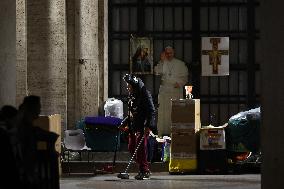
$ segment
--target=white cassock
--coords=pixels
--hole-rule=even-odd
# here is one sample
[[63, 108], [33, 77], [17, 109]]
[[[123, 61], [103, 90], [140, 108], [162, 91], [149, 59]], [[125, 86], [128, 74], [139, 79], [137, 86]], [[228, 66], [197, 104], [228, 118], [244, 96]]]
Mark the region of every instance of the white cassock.
[[[163, 62], [159, 62], [157, 66], [154, 69], [156, 74], [161, 75], [161, 84], [159, 90], [158, 101], [159, 105], [158, 110], [158, 122], [157, 127], [159, 136], [166, 135], [170, 136], [171, 120], [171, 99], [178, 99], [183, 98], [183, 86], [187, 83], [188, 79], [188, 69], [184, 62], [175, 58], [174, 57], [171, 61], [165, 60]], [[175, 88], [176, 81], [179, 84], [180, 88]]]

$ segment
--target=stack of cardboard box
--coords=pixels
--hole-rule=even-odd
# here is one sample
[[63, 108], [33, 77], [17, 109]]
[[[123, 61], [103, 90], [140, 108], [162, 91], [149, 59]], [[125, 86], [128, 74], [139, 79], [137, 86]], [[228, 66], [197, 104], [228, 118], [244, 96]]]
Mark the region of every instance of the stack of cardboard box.
[[201, 126], [200, 119], [200, 99], [180, 99], [178, 100], [172, 100], [171, 121], [172, 121], [171, 132], [171, 142], [169, 170], [170, 173], [176, 173], [195, 172], [197, 169], [197, 151], [198, 145], [197, 147], [198, 138], [196, 133], [198, 132]]

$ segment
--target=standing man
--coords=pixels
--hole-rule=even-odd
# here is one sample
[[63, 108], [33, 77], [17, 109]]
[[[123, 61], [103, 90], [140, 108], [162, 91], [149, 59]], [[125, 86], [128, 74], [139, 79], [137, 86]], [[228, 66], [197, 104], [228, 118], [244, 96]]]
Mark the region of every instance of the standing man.
[[171, 46], [167, 46], [161, 54], [159, 63], [155, 66], [154, 71], [156, 75], [161, 75], [161, 84], [159, 90], [158, 101], [159, 105], [158, 112], [158, 135], [161, 136], [170, 134], [171, 120], [171, 99], [178, 99], [183, 98], [183, 86], [187, 83], [188, 79], [188, 68], [184, 62], [174, 57], [174, 50]]
[[[147, 143], [150, 131], [154, 129], [155, 125], [155, 120], [154, 122], [155, 114], [155, 109], [151, 95], [144, 85], [141, 79], [127, 73], [123, 78], [127, 85], [127, 89], [129, 93], [128, 108], [128, 116], [126, 122], [128, 123], [129, 131], [129, 142], [128, 147], [131, 154], [135, 154], [134, 153], [136, 149], [137, 151], [135, 159], [137, 164], [139, 168], [139, 173], [134, 178], [138, 180], [150, 179], [150, 173], [149, 164], [147, 160]], [[142, 139], [142, 142], [138, 149], [137, 148], [138, 144]]]

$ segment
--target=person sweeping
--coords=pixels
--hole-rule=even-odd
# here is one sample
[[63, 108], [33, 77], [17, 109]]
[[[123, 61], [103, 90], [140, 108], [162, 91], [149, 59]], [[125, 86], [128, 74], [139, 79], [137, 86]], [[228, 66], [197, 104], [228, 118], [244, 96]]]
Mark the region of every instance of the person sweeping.
[[[147, 143], [150, 131], [155, 128], [155, 109], [152, 98], [151, 94], [146, 88], [144, 84], [141, 79], [131, 74], [126, 74], [123, 78], [127, 85], [127, 89], [129, 93], [128, 98], [128, 116], [121, 125], [122, 125], [121, 129], [124, 130], [128, 127], [129, 136], [129, 140], [128, 149], [133, 156], [138, 166], [139, 170], [138, 174], [134, 178], [138, 180], [150, 179], [150, 171], [149, 164], [147, 160]], [[123, 178], [123, 174], [118, 175], [118, 177]]]

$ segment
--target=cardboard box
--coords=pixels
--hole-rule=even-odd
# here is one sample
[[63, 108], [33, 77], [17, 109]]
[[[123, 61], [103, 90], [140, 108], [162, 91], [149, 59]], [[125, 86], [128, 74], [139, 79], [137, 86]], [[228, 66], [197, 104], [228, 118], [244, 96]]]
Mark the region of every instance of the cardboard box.
[[55, 115], [50, 115], [48, 116], [44, 115], [40, 115], [39, 118], [34, 121], [34, 125], [39, 127], [47, 131], [53, 132], [59, 135], [59, 136], [55, 144], [55, 150], [59, 153], [61, 153], [61, 115], [59, 114], [53, 114]]
[[171, 153], [185, 153], [196, 154], [196, 144], [197, 146], [196, 140], [197, 140], [196, 136], [194, 132], [173, 132], [171, 135]]
[[197, 132], [196, 131], [195, 129], [187, 128], [172, 127], [171, 129], [172, 133], [171, 134], [187, 135], [193, 135]]
[[[50, 131], [55, 133], [59, 135], [59, 136], [55, 144], [55, 150], [60, 154], [61, 152], [61, 115], [59, 114], [53, 114], [55, 115], [50, 115], [48, 116], [44, 115], [40, 115], [38, 119], [37, 119], [33, 122], [35, 126], [37, 126], [47, 131]], [[37, 143], [38, 149], [44, 149], [46, 148], [46, 144], [42, 142]], [[58, 158], [59, 171], [59, 175], [63, 174], [62, 173], [60, 158], [60, 156]]]
[[173, 126], [182, 126], [183, 124], [183, 127], [187, 126], [194, 129], [199, 130], [201, 124], [200, 123], [200, 99], [181, 99], [175, 100], [177, 99], [172, 99], [171, 104], [172, 102], [171, 115], [171, 121]]
[[176, 153], [171, 153], [171, 154], [170, 158], [173, 159], [197, 159], [197, 154], [195, 153], [179, 152], [174, 152]]
[[217, 150], [226, 149], [225, 134], [225, 127], [219, 126], [221, 127], [217, 127], [209, 126], [208, 127], [204, 127], [200, 129], [200, 150]]
[[190, 123], [172, 123], [171, 128], [171, 133], [176, 132], [180, 132], [191, 133], [193, 134], [199, 131], [200, 127], [200, 124]]

